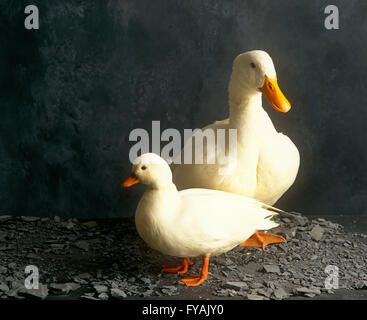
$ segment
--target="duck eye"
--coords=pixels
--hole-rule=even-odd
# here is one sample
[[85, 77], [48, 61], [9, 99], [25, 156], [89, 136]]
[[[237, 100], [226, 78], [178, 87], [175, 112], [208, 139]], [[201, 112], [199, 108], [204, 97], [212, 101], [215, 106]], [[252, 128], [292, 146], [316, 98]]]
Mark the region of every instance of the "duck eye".
[[145, 165], [141, 167], [142, 170], [146, 170], [147, 168]]
[[251, 61], [250, 65], [252, 68], [256, 68], [256, 65], [252, 62]]

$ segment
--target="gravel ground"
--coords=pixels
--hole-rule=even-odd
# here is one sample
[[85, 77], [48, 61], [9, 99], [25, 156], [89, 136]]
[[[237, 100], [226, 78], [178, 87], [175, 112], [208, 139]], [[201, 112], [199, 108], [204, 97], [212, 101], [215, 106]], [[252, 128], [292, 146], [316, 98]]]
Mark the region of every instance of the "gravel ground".
[[[137, 235], [133, 219], [122, 219], [90, 221], [67, 220], [32, 217], [22, 217], [0, 216], [0, 299], [111, 299], [169, 299], [282, 299], [313, 298], [322, 295], [333, 295], [335, 290], [325, 289], [325, 280], [328, 276], [324, 269], [329, 265], [337, 266], [339, 270], [339, 288], [354, 292], [367, 289], [367, 236], [362, 234], [346, 232], [342, 226], [322, 218], [311, 220], [295, 212], [295, 216], [281, 217], [281, 226], [271, 231], [285, 237], [288, 242], [269, 246], [265, 249], [238, 247], [228, 253], [212, 258], [209, 268], [212, 273], [200, 287], [188, 288], [178, 280], [185, 275], [165, 274], [160, 273], [162, 263], [176, 265], [181, 261], [177, 258], [164, 256], [148, 247]], [[27, 265], [38, 266], [41, 284], [39, 290], [28, 290], [24, 288], [24, 280], [28, 275], [24, 272]], [[189, 269], [189, 274], [200, 274], [202, 259], [192, 259], [196, 263]]]

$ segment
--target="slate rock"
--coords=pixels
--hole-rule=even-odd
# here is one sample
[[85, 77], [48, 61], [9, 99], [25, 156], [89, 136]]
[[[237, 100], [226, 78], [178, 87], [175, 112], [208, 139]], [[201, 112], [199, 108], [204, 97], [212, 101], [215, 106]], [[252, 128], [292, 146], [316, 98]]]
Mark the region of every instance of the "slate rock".
[[82, 226], [84, 226], [91, 229], [94, 228], [96, 228], [98, 225], [96, 221], [90, 221], [82, 223]]
[[239, 290], [248, 289], [248, 287], [247, 283], [238, 281], [236, 282], [226, 282], [225, 287], [231, 289]]
[[[98, 228], [88, 227], [72, 219], [52, 223], [27, 222], [18, 217], [2, 224], [0, 218], [0, 235], [5, 234], [6, 241], [0, 241], [0, 263], [4, 272], [0, 274], [0, 298], [8, 297], [18, 299], [32, 296], [18, 293], [21, 287], [11, 284], [15, 282], [24, 283], [25, 276], [23, 266], [34, 261], [42, 261], [42, 275], [49, 284], [50, 294], [57, 295], [67, 289], [66, 283], [74, 283], [78, 288], [82, 283], [88, 286], [103, 285], [109, 289], [105, 292], [97, 292], [93, 289], [91, 294], [83, 293], [84, 299], [101, 300], [111, 298], [123, 299], [124, 295], [134, 297], [145, 297], [175, 295], [179, 292], [177, 288], [187, 289], [183, 283], [174, 283], [174, 278], [164, 278], [154, 272], [148, 271], [158, 267], [161, 262], [160, 255], [148, 249], [141, 250], [143, 243], [136, 235], [136, 230], [132, 219], [117, 223], [110, 221], [98, 221]], [[291, 237], [286, 244], [269, 246], [265, 251], [255, 248], [236, 248], [229, 252], [214, 259], [212, 266], [212, 278], [204, 284], [209, 290], [199, 291], [203, 299], [207, 298], [207, 292], [217, 296], [241, 296], [265, 300], [270, 299], [284, 299], [289, 296], [296, 295], [312, 298], [321, 292], [333, 295], [333, 291], [322, 288], [326, 275], [323, 268], [328, 264], [339, 265], [341, 277], [339, 285], [350, 290], [366, 289], [367, 273], [367, 246], [363, 235], [345, 233], [343, 228], [324, 219], [316, 219], [311, 223], [306, 217], [303, 224], [297, 222], [297, 218], [303, 220], [302, 215], [284, 220], [279, 229], [287, 232]], [[50, 250], [53, 244], [57, 248], [73, 246], [78, 240], [87, 245], [82, 250], [96, 247], [97, 254], [89, 256], [78, 250], [66, 251], [70, 256], [66, 257], [64, 252], [57, 250]], [[323, 234], [320, 242], [311, 241], [311, 232], [317, 225], [323, 229]], [[276, 266], [282, 273], [265, 271], [264, 265]], [[249, 287], [243, 290], [237, 282], [244, 283]], [[70, 222], [76, 225], [69, 230], [66, 226]], [[85, 270], [92, 270], [90, 274], [80, 275]], [[71, 289], [65, 296], [74, 294]], [[293, 229], [297, 231], [295, 237], [292, 236]], [[62, 283], [56, 283], [56, 279], [62, 279]], [[9, 268], [15, 263], [16, 269]], [[173, 284], [168, 287], [162, 284]]]
[[[273, 289], [277, 288], [276, 287], [276, 282], [271, 280], [272, 281], [266, 281], [264, 282], [267, 287]], [[284, 276], [284, 273], [283, 274]]]
[[12, 262], [8, 264], [8, 268], [11, 269], [15, 269], [17, 265], [16, 264], [15, 262]]
[[62, 226], [68, 230], [73, 230], [75, 228], [75, 224], [73, 222], [69, 221], [62, 224]]
[[320, 295], [321, 293], [320, 288], [311, 288], [303, 287], [299, 287], [294, 289], [299, 293], [306, 294], [313, 294]]
[[94, 300], [98, 301], [101, 300], [97, 298], [92, 295], [86, 294], [83, 295], [79, 298], [89, 300]]
[[14, 289], [12, 289], [7, 292], [6, 294], [8, 297], [17, 298], [17, 299], [22, 297], [18, 295], [18, 288]]
[[285, 289], [281, 287], [279, 287], [275, 289], [273, 293], [276, 298], [279, 299], [283, 299], [289, 296], [289, 293], [285, 291]]
[[0, 286], [0, 291], [1, 291], [5, 293], [9, 292], [10, 288], [5, 283], [1, 283]]
[[65, 244], [56, 243], [52, 243], [51, 245], [50, 243], [50, 247], [55, 250], [60, 250], [64, 249], [65, 245]]
[[265, 298], [266, 297], [262, 296], [255, 294], [247, 294], [247, 299], [250, 300], [265, 300]]
[[73, 281], [79, 284], [88, 284], [88, 281], [87, 281], [76, 276], [74, 278], [73, 276]]
[[280, 273], [280, 269], [278, 265], [269, 264], [265, 264], [264, 266], [263, 264], [263, 268], [266, 273], [275, 273], [279, 274]]
[[259, 282], [253, 282], [249, 284], [249, 287], [253, 289], [262, 288], [265, 286]]
[[73, 245], [78, 248], [83, 249], [81, 250], [87, 251], [89, 250], [89, 246], [88, 242], [87, 242], [84, 240], [78, 240], [80, 241], [76, 241]]
[[21, 220], [25, 222], [34, 222], [40, 220], [40, 217], [28, 216], [21, 216]]
[[90, 279], [91, 278], [91, 274], [87, 273], [81, 273], [83, 274], [79, 274], [78, 277], [82, 279]]
[[151, 290], [148, 290], [140, 294], [144, 297], [148, 297], [152, 296], [153, 292], [153, 290], [149, 289]]
[[367, 289], [367, 281], [363, 280], [358, 281], [355, 285], [355, 288], [358, 289]]
[[161, 290], [161, 292], [165, 294], [170, 296], [178, 294], [178, 290], [177, 287], [173, 286], [163, 286]]
[[257, 294], [263, 295], [264, 296], [268, 298], [270, 298], [273, 292], [274, 291], [270, 288], [265, 288], [267, 289], [258, 289], [256, 290]]
[[5, 242], [6, 241], [7, 233], [2, 231], [0, 231], [0, 242]]
[[0, 222], [5, 222], [11, 220], [13, 217], [9, 215], [0, 215]]
[[[296, 235], [296, 229], [295, 227], [289, 228], [285, 228], [283, 227], [280, 232], [281, 233], [289, 240], [291, 238], [295, 237]], [[281, 248], [283, 248], [282, 246]]]
[[108, 300], [109, 299], [109, 295], [105, 292], [103, 292], [99, 294], [98, 297], [99, 299], [104, 300]]
[[229, 294], [228, 290], [224, 289], [220, 289], [218, 290], [214, 293], [214, 294], [219, 297], [228, 297], [229, 295]]
[[112, 288], [110, 294], [111, 292], [111, 296], [117, 298], [126, 298], [127, 296], [127, 294], [122, 290], [118, 288]]
[[249, 262], [248, 264], [244, 266], [245, 269], [247, 273], [252, 274], [257, 271], [261, 270], [262, 266], [258, 263], [253, 262]]
[[150, 285], [151, 281], [149, 278], [144, 277], [140, 279], [144, 282], [144, 283], [148, 285], [149, 283]]
[[249, 274], [245, 274], [244, 276], [243, 274], [242, 280], [245, 281], [252, 281], [253, 277], [253, 276]]
[[94, 287], [98, 294], [99, 293], [107, 293], [108, 291], [108, 287], [104, 285], [95, 284]]
[[70, 291], [74, 291], [80, 288], [81, 287], [80, 284], [75, 283], [71, 282], [67, 283], [52, 283], [50, 284], [50, 288], [55, 290], [64, 292], [65, 293], [69, 293]]
[[296, 224], [297, 225], [302, 227], [306, 225], [308, 221], [308, 218], [307, 218], [303, 216], [294, 216], [294, 221]]
[[48, 289], [47, 285], [39, 284], [39, 288], [37, 289], [27, 289], [23, 286], [20, 287], [18, 291], [18, 294], [24, 295], [26, 296], [35, 297], [43, 300], [44, 299], [48, 296]]
[[323, 235], [324, 231], [324, 229], [318, 225], [315, 225], [309, 233], [313, 240], [314, 239], [316, 241], [320, 241]]

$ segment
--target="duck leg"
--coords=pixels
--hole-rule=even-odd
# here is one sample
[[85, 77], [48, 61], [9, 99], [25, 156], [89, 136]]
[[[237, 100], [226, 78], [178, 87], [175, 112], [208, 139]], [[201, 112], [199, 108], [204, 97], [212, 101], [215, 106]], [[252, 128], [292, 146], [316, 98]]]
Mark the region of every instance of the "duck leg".
[[179, 280], [186, 284], [186, 286], [197, 286], [204, 282], [207, 278], [208, 274], [210, 274], [210, 272], [208, 272], [209, 260], [209, 256], [207, 256], [203, 258], [203, 264], [200, 276], [189, 276], [186, 278]]
[[282, 243], [287, 241], [281, 236], [269, 233], [257, 232], [256, 231], [253, 235], [242, 243], [241, 242], [240, 246], [254, 247], [258, 247], [264, 249], [267, 245], [277, 243]]
[[191, 262], [189, 258], [183, 258], [182, 263], [182, 264], [176, 267], [170, 267], [166, 265], [163, 265], [161, 271], [163, 272], [178, 273], [182, 274], [187, 272], [188, 270], [188, 266], [193, 264], [193, 262]]

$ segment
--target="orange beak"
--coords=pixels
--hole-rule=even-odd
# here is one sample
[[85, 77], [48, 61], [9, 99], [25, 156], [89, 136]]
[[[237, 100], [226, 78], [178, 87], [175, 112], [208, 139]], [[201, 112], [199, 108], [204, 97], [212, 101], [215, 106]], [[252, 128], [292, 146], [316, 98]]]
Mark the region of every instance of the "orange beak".
[[135, 175], [131, 174], [133, 175], [130, 175], [127, 179], [122, 182], [121, 187], [124, 188], [129, 187], [136, 184], [140, 182], [135, 176]]
[[279, 87], [276, 78], [272, 79], [271, 79], [265, 75], [265, 79], [263, 87], [260, 88], [260, 90], [264, 95], [268, 101], [272, 106], [275, 110], [279, 111], [284, 113], [289, 111], [291, 107], [291, 105], [282, 92]]

